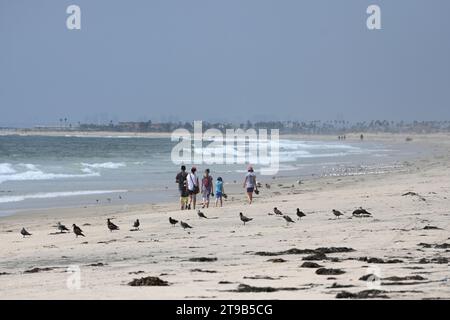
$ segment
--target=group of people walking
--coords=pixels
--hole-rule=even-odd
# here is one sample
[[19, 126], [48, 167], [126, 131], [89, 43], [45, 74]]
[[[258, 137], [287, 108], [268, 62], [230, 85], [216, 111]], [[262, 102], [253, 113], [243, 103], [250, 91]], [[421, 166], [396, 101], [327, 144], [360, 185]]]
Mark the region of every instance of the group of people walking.
[[[223, 198], [227, 198], [224, 189], [224, 182], [221, 176], [214, 181], [210, 173], [210, 169], [206, 169], [200, 180], [197, 174], [197, 169], [194, 165], [188, 173], [186, 170], [186, 166], [182, 164], [181, 170], [176, 176], [176, 181], [180, 195], [180, 202], [181, 210], [190, 209], [196, 209], [197, 194], [201, 193], [202, 197], [202, 208], [208, 208], [210, 204], [210, 198], [215, 196], [215, 206], [223, 207]], [[253, 192], [258, 193], [256, 178], [253, 168], [249, 165], [243, 186], [246, 190], [247, 197], [250, 204], [253, 202]]]

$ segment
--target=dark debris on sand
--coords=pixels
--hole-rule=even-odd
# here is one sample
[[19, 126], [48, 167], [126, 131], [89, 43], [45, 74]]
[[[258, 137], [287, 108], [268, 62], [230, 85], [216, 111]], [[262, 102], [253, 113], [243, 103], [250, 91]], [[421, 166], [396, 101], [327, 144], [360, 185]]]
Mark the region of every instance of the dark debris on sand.
[[310, 255], [315, 254], [319, 254], [342, 253], [351, 252], [356, 251], [352, 248], [342, 247], [319, 247], [321, 248], [313, 249], [301, 249], [293, 248], [283, 251], [273, 252], [261, 251], [253, 253], [256, 255], [265, 256], [291, 255], [294, 254], [306, 254]]
[[304, 268], [319, 268], [323, 267], [323, 266], [314, 262], [306, 261], [299, 267]]
[[359, 278], [359, 280], [366, 281], [377, 281], [382, 280], [387, 281], [389, 282], [382, 282], [381, 285], [412, 285], [426, 283], [424, 282], [402, 282], [405, 281], [421, 281], [428, 280], [420, 275], [406, 276], [401, 277], [397, 276], [393, 276], [384, 278], [381, 278], [373, 274], [368, 274]]
[[415, 192], [408, 192], [401, 195], [404, 196], [413, 196], [417, 197], [422, 201], [426, 201], [426, 199], [422, 196]]
[[346, 288], [355, 287], [352, 285], [342, 285], [335, 282], [329, 287], [326, 288], [331, 289], [342, 288]]
[[422, 229], [425, 230], [443, 230], [440, 228], [435, 226], [431, 226], [430, 225], [426, 226]]
[[138, 279], [133, 279], [130, 283], [129, 281], [128, 285], [133, 286], [168, 286], [169, 284], [168, 282], [161, 279], [157, 277], [147, 276], [149, 277], [145, 277]]
[[301, 249], [293, 248], [285, 251], [273, 252], [261, 251], [253, 253], [256, 255], [263, 256], [275, 256], [282, 255], [301, 254], [311, 254], [315, 252], [314, 250], [308, 249]]
[[261, 280], [277, 280], [281, 279], [279, 277], [277, 278], [270, 277], [270, 276], [257, 275], [255, 276], [244, 276], [243, 279]]
[[439, 257], [430, 259], [423, 258], [418, 261], [419, 264], [433, 264], [431, 263], [440, 264], [445, 264], [449, 263], [449, 259], [445, 257]]
[[92, 267], [102, 267], [106, 265], [108, 265], [101, 262], [97, 262], [99, 263], [95, 263], [87, 265], [87, 266]]
[[412, 276], [403, 276], [405, 277], [394, 276], [383, 278], [382, 279], [384, 280], [395, 281], [399, 281], [416, 280], [420, 281], [423, 280], [427, 280], [427, 279], [419, 275], [414, 275]]
[[50, 271], [54, 269], [49, 267], [42, 268], [37, 267], [24, 271], [24, 273], [37, 273], [45, 271]]
[[345, 271], [341, 269], [325, 268], [318, 268], [315, 273], [319, 275], [340, 275], [345, 273]]
[[215, 257], [193, 257], [195, 258], [191, 258], [187, 261], [194, 262], [212, 262], [217, 261], [217, 258]]
[[364, 281], [377, 281], [381, 280], [377, 275], [373, 274], [367, 274], [359, 278], [359, 280]]
[[293, 291], [300, 290], [300, 288], [290, 287], [260, 287], [252, 286], [244, 284], [239, 284], [238, 288], [236, 290], [232, 290], [229, 292], [240, 292], [244, 293], [259, 292], [264, 292], [269, 293], [267, 292], [286, 291]]
[[384, 260], [380, 258], [370, 257], [361, 257], [357, 260], [369, 263], [386, 264], [402, 263], [403, 261], [399, 259], [390, 259]]
[[356, 251], [352, 248], [344, 247], [321, 247], [314, 250], [316, 252], [325, 253], [323, 254], [338, 253], [343, 253], [352, 252]]
[[211, 273], [217, 273], [217, 271], [213, 270], [207, 270], [196, 268], [197, 269], [193, 269], [189, 270], [192, 272], [196, 272]]
[[144, 271], [141, 270], [137, 271], [129, 272], [129, 274], [139, 274], [146, 273]]
[[437, 244], [419, 243], [418, 246], [420, 246], [424, 248], [429, 248], [442, 249], [446, 249], [450, 248], [450, 244], [448, 243]]
[[311, 255], [309, 255], [307, 256], [302, 258], [302, 260], [309, 261], [319, 261], [326, 260], [329, 258], [323, 253], [315, 253]]
[[268, 259], [267, 262], [278, 263], [283, 263], [287, 261], [281, 258], [275, 258], [273, 259]]
[[385, 296], [386, 291], [373, 289], [371, 290], [364, 290], [356, 293], [352, 293], [347, 291], [343, 291], [337, 294], [336, 297], [338, 299], [359, 299], [378, 298], [389, 299], [389, 298], [386, 294]]

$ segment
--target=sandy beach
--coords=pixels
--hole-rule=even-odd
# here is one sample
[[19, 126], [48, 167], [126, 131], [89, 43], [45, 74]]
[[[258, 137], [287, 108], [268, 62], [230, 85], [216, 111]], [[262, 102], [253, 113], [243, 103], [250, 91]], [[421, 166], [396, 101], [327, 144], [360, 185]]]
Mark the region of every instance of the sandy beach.
[[[228, 188], [229, 197], [223, 208], [211, 208], [202, 210], [209, 219], [200, 219], [194, 211], [179, 211], [177, 203], [130, 205], [123, 202], [61, 209], [27, 210], [0, 219], [0, 299], [7, 299], [315, 299], [360, 298], [421, 299], [450, 298], [449, 276], [450, 240], [450, 140], [448, 135], [412, 135], [414, 143], [427, 146], [431, 152], [405, 164], [407, 170], [397, 173], [357, 176], [325, 177], [308, 180], [299, 185], [295, 179], [262, 179], [263, 187], [252, 205], [246, 204], [242, 189], [237, 184]], [[59, 221], [70, 228], [75, 223], [82, 228], [86, 237], [75, 237], [73, 232], [59, 233], [54, 225]], [[164, 281], [157, 286], [131, 286], [129, 282], [146, 277], [157, 277]], [[367, 139], [404, 143], [406, 135], [384, 135], [367, 135]], [[186, 230], [169, 224], [169, 217], [188, 222], [194, 228]], [[272, 214], [275, 206], [296, 221], [288, 225], [282, 217]], [[363, 206], [373, 217], [352, 217], [352, 211]], [[112, 218], [121, 230], [110, 232], [106, 227], [106, 218]], [[239, 211], [254, 219], [244, 226], [239, 218]], [[33, 236], [22, 238], [19, 232], [24, 226]], [[140, 219], [140, 230], [131, 231], [134, 219]], [[299, 221], [296, 216], [296, 207], [307, 215]], [[333, 208], [345, 214], [338, 219], [332, 213]], [[265, 187], [264, 183], [270, 183], [270, 189]]]

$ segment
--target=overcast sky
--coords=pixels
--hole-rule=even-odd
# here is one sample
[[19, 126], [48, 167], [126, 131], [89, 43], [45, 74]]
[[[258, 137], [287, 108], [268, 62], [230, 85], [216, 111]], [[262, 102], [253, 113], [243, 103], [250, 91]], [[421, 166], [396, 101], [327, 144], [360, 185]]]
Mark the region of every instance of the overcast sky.
[[[145, 120], [223, 120], [228, 121], [281, 119], [324, 120], [344, 119], [349, 121], [378, 119], [399, 120], [450, 120], [450, 0], [371, 0], [119, 0], [0, 0], [0, 126], [22, 126], [57, 123], [60, 117], [67, 117], [71, 122]], [[369, 31], [366, 26], [368, 4], [379, 4], [382, 11], [382, 30]], [[66, 7], [74, 3], [81, 7], [81, 30], [67, 30], [66, 25]]]

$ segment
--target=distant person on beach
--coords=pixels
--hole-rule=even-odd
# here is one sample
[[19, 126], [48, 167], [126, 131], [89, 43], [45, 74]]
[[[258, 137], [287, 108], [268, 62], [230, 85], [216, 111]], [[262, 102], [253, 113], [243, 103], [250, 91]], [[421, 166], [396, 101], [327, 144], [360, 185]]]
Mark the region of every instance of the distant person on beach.
[[256, 180], [256, 176], [255, 174], [252, 166], [248, 166], [248, 171], [245, 177], [244, 184], [243, 182], [243, 187], [246, 188], [247, 197], [248, 197], [249, 204], [251, 204], [253, 199], [253, 191], [257, 191]]
[[189, 202], [188, 209], [195, 209], [196, 203], [196, 196], [199, 192], [199, 182], [198, 178], [196, 174], [196, 167], [192, 167], [190, 172], [187, 177], [188, 190], [189, 194]]
[[213, 193], [213, 179], [211, 175], [210, 174], [210, 170], [206, 169], [203, 176], [202, 181], [201, 188], [203, 204], [202, 208], [209, 208], [210, 198], [210, 197]]
[[360, 136], [360, 137], [361, 142], [364, 138], [364, 135], [362, 133]]
[[186, 168], [183, 164], [181, 167], [181, 171], [177, 174], [176, 178], [176, 182], [178, 185], [178, 189], [180, 194], [180, 198], [181, 210], [187, 209], [187, 201], [188, 197], [187, 184], [187, 180], [186, 182], [187, 176]]
[[223, 201], [222, 198], [224, 195], [224, 190], [223, 181], [221, 177], [218, 177], [215, 184], [215, 194], [216, 198], [215, 205], [217, 208], [219, 201], [220, 203], [220, 207], [224, 206], [223, 205]]

